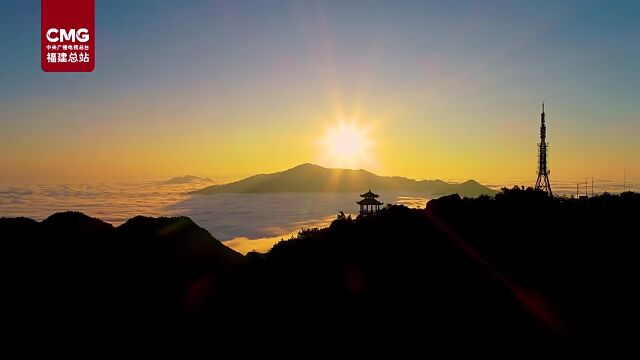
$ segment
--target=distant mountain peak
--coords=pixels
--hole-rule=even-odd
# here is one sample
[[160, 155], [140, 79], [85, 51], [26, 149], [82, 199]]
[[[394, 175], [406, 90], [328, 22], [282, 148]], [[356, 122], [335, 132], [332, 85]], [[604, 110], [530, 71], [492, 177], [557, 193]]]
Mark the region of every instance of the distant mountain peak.
[[328, 170], [328, 169], [319, 165], [310, 163], [303, 163], [284, 171], [298, 170], [313, 169], [319, 169]]
[[293, 168], [315, 167], [313, 168], [325, 168], [321, 166], [316, 164], [310, 163], [306, 162], [308, 163], [303, 163], [296, 166]]
[[285, 171], [294, 170], [299, 169], [297, 170], [310, 169], [322, 170], [331, 171], [355, 171], [371, 173], [367, 170], [362, 168], [357, 169], [349, 168], [342, 168], [338, 167], [334, 168], [330, 167], [326, 167], [321, 165], [310, 163], [306, 162], [308, 163], [303, 163], [295, 166]]
[[194, 192], [201, 194], [236, 193], [292, 193], [349, 192], [360, 193], [369, 189], [380, 192], [388, 191], [401, 192], [422, 192], [430, 196], [438, 196], [458, 193], [463, 196], [477, 196], [483, 194], [493, 195], [495, 191], [472, 180], [459, 184], [449, 183], [439, 180], [424, 180], [420, 181], [398, 176], [380, 176], [363, 169], [356, 170], [352, 169], [326, 168], [322, 166], [310, 163], [303, 163], [287, 170], [273, 173], [256, 175], [228, 184], [210, 186]]
[[180, 176], [174, 177], [163, 182], [165, 184], [185, 184], [193, 182], [209, 182], [213, 181], [209, 178], [204, 178], [192, 175], [187, 175], [183, 176]]

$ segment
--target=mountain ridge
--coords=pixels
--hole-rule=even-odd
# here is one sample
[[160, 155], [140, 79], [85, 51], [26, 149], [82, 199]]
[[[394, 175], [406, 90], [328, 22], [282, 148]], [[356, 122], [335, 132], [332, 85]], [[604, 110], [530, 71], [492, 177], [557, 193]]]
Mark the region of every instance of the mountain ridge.
[[462, 196], [475, 197], [481, 195], [495, 195], [495, 191], [473, 180], [468, 180], [462, 183], [448, 183], [438, 179], [434, 180], [417, 180], [399, 176], [381, 176], [363, 169], [352, 169], [326, 168], [319, 165], [308, 163], [304, 163], [280, 172], [257, 174], [231, 183], [212, 185], [190, 193], [208, 195], [227, 193], [231, 194], [303, 192], [358, 192], [370, 189], [377, 191], [392, 191], [425, 192], [433, 196], [442, 196], [456, 193]]
[[199, 181], [202, 182], [209, 182], [213, 181], [210, 178], [206, 177], [200, 177], [192, 175], [186, 175], [182, 176], [176, 176], [164, 181], [161, 182], [164, 184], [186, 184]]

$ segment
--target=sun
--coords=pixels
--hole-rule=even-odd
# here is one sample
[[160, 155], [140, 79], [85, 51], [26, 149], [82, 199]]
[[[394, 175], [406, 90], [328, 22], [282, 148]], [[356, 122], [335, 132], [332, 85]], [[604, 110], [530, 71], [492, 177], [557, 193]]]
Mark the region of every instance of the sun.
[[328, 127], [320, 140], [320, 144], [322, 156], [322, 162], [333, 167], [343, 167], [350, 168], [365, 167], [370, 164], [372, 158], [373, 144], [370, 134], [370, 128], [358, 125], [355, 121], [340, 121], [337, 123]]

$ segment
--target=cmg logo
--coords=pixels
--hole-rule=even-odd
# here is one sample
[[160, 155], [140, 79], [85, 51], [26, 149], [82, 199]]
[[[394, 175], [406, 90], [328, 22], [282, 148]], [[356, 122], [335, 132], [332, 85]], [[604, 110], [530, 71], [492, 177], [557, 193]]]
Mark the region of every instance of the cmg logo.
[[83, 43], [89, 41], [89, 31], [85, 28], [77, 29], [62, 29], [50, 28], [46, 33], [46, 37], [48, 41], [54, 43], [68, 41], [73, 42], [77, 41]]
[[46, 72], [90, 72], [94, 70], [95, 64], [95, 0], [41, 0], [41, 69]]

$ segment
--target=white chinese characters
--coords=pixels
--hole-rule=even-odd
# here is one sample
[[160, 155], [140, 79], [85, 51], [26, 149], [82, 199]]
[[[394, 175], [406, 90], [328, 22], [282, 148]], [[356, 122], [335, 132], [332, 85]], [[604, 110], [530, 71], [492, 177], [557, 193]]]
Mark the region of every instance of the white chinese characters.
[[57, 53], [53, 52], [48, 52], [46, 57], [47, 63], [90, 63], [90, 57], [89, 53], [85, 52], [72, 52], [67, 54], [66, 52]]

